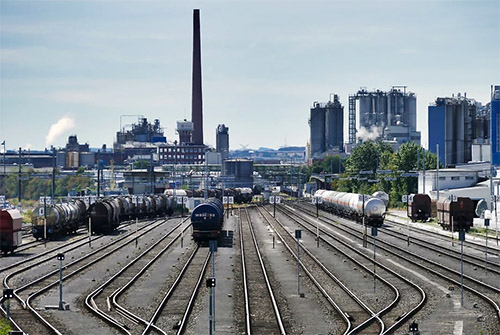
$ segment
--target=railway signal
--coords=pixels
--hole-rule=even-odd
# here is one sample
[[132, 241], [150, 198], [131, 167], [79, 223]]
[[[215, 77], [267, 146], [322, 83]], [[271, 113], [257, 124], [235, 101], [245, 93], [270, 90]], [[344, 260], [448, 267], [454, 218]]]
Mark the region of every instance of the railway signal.
[[412, 334], [413, 335], [418, 335], [420, 334], [419, 330], [418, 323], [417, 324], [414, 320], [409, 326], [409, 330]]
[[317, 215], [316, 226], [316, 233], [317, 247], [319, 247], [319, 204], [322, 204], [323, 202], [323, 201], [322, 197], [316, 196], [315, 195], [312, 199], [312, 203], [315, 204], [316, 204]]
[[3, 300], [6, 300], [7, 302], [6, 311], [7, 315], [7, 319], [10, 320], [10, 298], [11, 300], [14, 296], [13, 289], [5, 288], [3, 290]]
[[463, 243], [465, 240], [465, 230], [461, 230], [460, 232], [459, 230], [459, 239], [461, 243], [461, 305], [463, 308]]
[[65, 258], [65, 256], [63, 253], [59, 253], [58, 255], [57, 253], [57, 260], [61, 261], [60, 262], [59, 277], [59, 289], [60, 297], [58, 310], [64, 310], [64, 305], [62, 295], [62, 263]]
[[413, 201], [413, 194], [408, 194], [410, 195], [402, 195], [402, 202], [404, 202], [406, 203], [407, 211], [407, 233], [407, 246], [411, 245], [410, 244], [410, 229], [409, 210], [408, 204]]
[[302, 296], [300, 292], [300, 277], [299, 273], [300, 259], [300, 245], [299, 241], [301, 238], [301, 231], [302, 230], [298, 229], [296, 230], [295, 231], [295, 236], [297, 243], [297, 286], [298, 294], [300, 297]]
[[487, 275], [488, 271], [487, 272], [488, 260], [488, 230], [490, 223], [490, 218], [485, 218], [484, 221], [484, 225], [486, 229], [486, 233], [485, 248], [485, 275]]
[[376, 293], [376, 236], [378, 235], [378, 231], [377, 227], [372, 227], [371, 230], [371, 234], [373, 238], [373, 263], [374, 269], [373, 273], [374, 289], [374, 293]]
[[210, 277], [206, 279], [206, 287], [209, 288], [209, 335], [213, 334], [213, 331], [215, 327], [215, 295], [213, 291], [215, 290], [216, 284], [216, 278], [214, 277]]
[[280, 204], [281, 202], [281, 197], [279, 196], [270, 196], [270, 203], [274, 204], [273, 205], [273, 209], [274, 207], [273, 212], [274, 210], [273, 216], [276, 217], [275, 212], [276, 214], [276, 203]]

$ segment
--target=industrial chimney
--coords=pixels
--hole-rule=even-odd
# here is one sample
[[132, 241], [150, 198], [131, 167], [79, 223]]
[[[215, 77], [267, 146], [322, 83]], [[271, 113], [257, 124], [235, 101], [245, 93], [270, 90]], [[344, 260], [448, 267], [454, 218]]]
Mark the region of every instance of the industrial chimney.
[[200, 30], [200, 22], [199, 9], [194, 9], [193, 14], [193, 59], [192, 82], [192, 120], [194, 127], [194, 131], [192, 135], [192, 141], [196, 144], [203, 144], [203, 122], [202, 99], [202, 90], [201, 67], [201, 53]]

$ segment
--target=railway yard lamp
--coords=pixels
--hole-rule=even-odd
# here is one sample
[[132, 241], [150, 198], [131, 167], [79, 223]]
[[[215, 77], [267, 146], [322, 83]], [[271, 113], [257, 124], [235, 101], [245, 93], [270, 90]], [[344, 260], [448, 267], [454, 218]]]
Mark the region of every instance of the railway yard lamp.
[[5, 288], [3, 290], [3, 301], [7, 301], [6, 310], [7, 315], [7, 319], [10, 320], [10, 299], [14, 298], [13, 289]]
[[65, 257], [66, 256], [62, 253], [58, 253], [60, 254], [57, 254], [57, 260], [61, 261], [60, 262], [59, 277], [59, 293], [60, 297], [59, 302], [59, 310], [64, 310], [64, 305], [62, 297], [62, 262], [64, 261]]

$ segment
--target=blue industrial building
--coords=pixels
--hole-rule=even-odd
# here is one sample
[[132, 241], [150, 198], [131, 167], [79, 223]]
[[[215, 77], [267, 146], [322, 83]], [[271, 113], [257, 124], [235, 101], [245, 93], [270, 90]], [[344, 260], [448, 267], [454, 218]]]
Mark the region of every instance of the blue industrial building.
[[445, 134], [444, 130], [445, 120], [445, 105], [437, 105], [433, 106], [428, 106], [428, 129], [429, 145], [428, 149], [432, 152], [437, 153], [437, 145], [439, 145], [439, 158], [440, 162], [444, 164], [445, 160]]
[[500, 134], [499, 130], [500, 126], [500, 86], [495, 86], [491, 93], [491, 121], [492, 127], [491, 131], [492, 147], [492, 163], [497, 166], [500, 165]]

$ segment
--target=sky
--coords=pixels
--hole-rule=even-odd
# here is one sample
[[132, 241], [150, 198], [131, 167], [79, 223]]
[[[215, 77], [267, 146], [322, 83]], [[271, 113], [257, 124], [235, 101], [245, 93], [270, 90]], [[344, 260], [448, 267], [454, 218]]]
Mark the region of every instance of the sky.
[[[48, 1], [0, 0], [0, 142], [5, 140], [7, 149], [28, 148], [38, 150], [51, 146], [64, 146], [69, 135], [76, 134], [80, 143], [88, 143], [92, 147], [111, 146], [120, 127], [137, 121], [137, 115], [143, 115], [151, 120], [159, 118], [169, 140], [178, 139], [175, 131], [176, 121], [191, 117], [192, 35], [192, 10], [199, 7], [201, 21], [204, 125], [205, 144], [215, 145], [215, 128], [222, 123], [229, 127], [230, 149], [305, 145], [309, 137], [308, 119], [312, 102], [328, 102], [331, 93], [338, 94], [344, 107], [347, 125], [348, 96], [363, 87], [388, 91], [394, 85], [406, 85], [417, 97], [417, 130], [422, 131], [422, 145], [427, 146], [427, 108], [436, 98], [460, 92], [485, 104], [490, 100], [490, 85], [500, 83], [500, 0], [450, 1], [446, 0], [296, 1], [170, 1], [76, 0]], [[345, 124], [344, 142], [349, 137]]]

